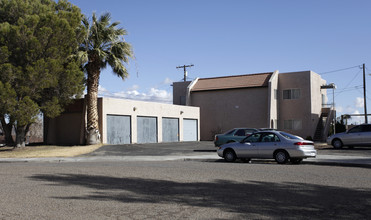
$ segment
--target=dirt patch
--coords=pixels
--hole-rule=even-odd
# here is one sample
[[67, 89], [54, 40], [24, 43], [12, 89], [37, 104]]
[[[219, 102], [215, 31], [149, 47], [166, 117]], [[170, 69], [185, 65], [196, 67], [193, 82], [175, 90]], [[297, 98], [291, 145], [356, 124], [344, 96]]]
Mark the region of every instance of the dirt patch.
[[0, 148], [0, 158], [30, 158], [53, 157], [73, 157], [78, 156], [84, 154], [90, 153], [98, 149], [104, 145], [100, 144], [99, 145], [79, 146], [29, 146], [22, 148], [17, 148], [13, 149], [12, 147], [4, 147]]

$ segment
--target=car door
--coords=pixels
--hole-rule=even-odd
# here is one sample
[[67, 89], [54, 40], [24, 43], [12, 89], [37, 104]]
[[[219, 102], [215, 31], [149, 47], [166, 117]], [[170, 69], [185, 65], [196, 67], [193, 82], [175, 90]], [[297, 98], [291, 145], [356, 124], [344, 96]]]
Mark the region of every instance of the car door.
[[255, 158], [258, 156], [258, 152], [256, 144], [257, 143], [259, 142], [261, 134], [257, 133], [259, 134], [252, 134], [244, 139], [241, 143], [238, 144], [239, 147], [235, 149], [236, 151], [237, 156], [243, 158]]
[[353, 145], [362, 143], [362, 127], [360, 126], [355, 126], [347, 132], [341, 138], [344, 145]]
[[360, 144], [369, 145], [371, 144], [371, 125], [367, 124], [363, 125], [362, 126], [362, 130], [361, 139], [362, 139]]
[[256, 145], [258, 152], [258, 157], [261, 158], [272, 158], [274, 150], [278, 148], [280, 144], [280, 140], [276, 134], [268, 132], [262, 135], [261, 140], [260, 142], [256, 144]]

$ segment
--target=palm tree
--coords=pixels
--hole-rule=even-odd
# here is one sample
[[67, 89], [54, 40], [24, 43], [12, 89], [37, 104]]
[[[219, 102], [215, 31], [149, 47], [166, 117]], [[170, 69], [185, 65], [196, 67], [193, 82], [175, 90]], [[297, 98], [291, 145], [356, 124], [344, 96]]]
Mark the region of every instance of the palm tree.
[[88, 19], [85, 16], [82, 21], [85, 33], [84, 40], [79, 49], [78, 56], [84, 65], [83, 67], [87, 75], [87, 125], [86, 129], [87, 135], [87, 144], [93, 144], [100, 143], [97, 102], [100, 73], [108, 64], [112, 69], [113, 73], [125, 80], [128, 75], [128, 73], [124, 63], [128, 64], [129, 58], [133, 57], [132, 49], [130, 44], [124, 41], [124, 37], [127, 33], [125, 29], [121, 28], [118, 28], [119, 22], [113, 22], [111, 25], [111, 17], [109, 13], [103, 14], [98, 20], [94, 12], [90, 24]]

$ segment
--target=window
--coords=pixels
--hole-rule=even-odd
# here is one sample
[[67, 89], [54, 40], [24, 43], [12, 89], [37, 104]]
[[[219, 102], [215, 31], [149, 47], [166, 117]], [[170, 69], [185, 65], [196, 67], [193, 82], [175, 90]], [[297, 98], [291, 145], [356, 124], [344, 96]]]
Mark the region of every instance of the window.
[[245, 130], [241, 129], [237, 130], [237, 132], [233, 135], [236, 136], [245, 136]]
[[350, 129], [348, 133], [353, 133], [362, 132], [362, 127], [360, 126], [355, 126], [357, 127], [352, 127], [354, 128]]
[[299, 99], [300, 97], [300, 89], [290, 89], [286, 90], [283, 90], [283, 99]]
[[252, 134], [246, 138], [245, 137], [244, 142], [248, 142], [252, 143], [257, 142], [259, 141], [261, 134], [262, 133], [258, 133], [256, 134]]
[[287, 132], [280, 132], [281, 135], [288, 139], [296, 139], [303, 140], [301, 137], [286, 133]]
[[280, 140], [276, 135], [271, 133], [267, 133], [267, 135], [266, 133], [262, 139], [262, 142], [279, 142]]
[[301, 130], [302, 126], [302, 121], [300, 120], [291, 119], [289, 120], [284, 120], [284, 129], [291, 130]]
[[363, 127], [363, 131], [366, 132], [371, 132], [371, 125], [364, 125]]

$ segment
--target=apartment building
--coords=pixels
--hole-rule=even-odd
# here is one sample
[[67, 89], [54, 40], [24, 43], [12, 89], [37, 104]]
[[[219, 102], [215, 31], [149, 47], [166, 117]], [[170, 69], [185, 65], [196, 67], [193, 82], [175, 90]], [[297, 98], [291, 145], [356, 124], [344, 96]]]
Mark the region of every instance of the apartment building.
[[223, 132], [236, 127], [272, 128], [289, 132], [305, 138], [309, 137], [314, 138], [322, 139], [328, 131], [329, 123], [333, 114], [333, 109], [323, 108], [323, 104], [327, 101], [326, 90], [320, 87], [327, 83], [316, 73], [312, 71], [307, 71], [284, 73], [275, 72], [240, 75], [208, 78], [198, 78], [192, 81], [173, 83], [173, 104], [180, 105], [195, 106], [200, 107], [200, 140], [212, 140], [215, 134]]

